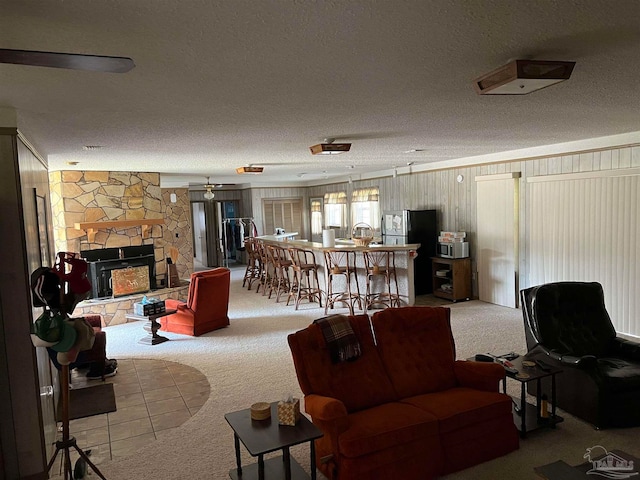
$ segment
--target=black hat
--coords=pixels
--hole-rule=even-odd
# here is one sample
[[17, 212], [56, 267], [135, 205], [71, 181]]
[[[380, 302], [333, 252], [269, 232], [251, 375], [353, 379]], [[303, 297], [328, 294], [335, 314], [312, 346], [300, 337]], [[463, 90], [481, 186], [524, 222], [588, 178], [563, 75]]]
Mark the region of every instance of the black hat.
[[47, 267], [40, 267], [31, 274], [31, 287], [33, 295], [33, 305], [36, 307], [41, 307], [60, 308], [60, 279], [52, 269]]

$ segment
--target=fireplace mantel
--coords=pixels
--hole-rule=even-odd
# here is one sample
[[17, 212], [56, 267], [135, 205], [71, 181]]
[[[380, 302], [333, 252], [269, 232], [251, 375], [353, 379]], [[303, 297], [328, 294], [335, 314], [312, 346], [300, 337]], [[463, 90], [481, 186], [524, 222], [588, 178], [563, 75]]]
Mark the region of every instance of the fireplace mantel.
[[137, 219], [133, 220], [121, 220], [109, 221], [83, 222], [75, 223], [73, 227], [77, 230], [86, 230], [88, 241], [93, 243], [97, 230], [113, 228], [119, 229], [136, 226], [140, 226], [142, 238], [148, 238], [150, 233], [151, 226], [156, 225], [161, 225], [165, 223], [164, 219]]

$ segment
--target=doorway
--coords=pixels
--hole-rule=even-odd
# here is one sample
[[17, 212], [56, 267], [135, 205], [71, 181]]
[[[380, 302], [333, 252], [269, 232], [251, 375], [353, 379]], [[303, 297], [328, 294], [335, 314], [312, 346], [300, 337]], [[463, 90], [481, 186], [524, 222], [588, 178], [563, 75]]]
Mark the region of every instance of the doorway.
[[518, 306], [518, 288], [519, 193], [519, 172], [476, 177], [477, 187], [477, 258], [479, 300], [513, 308]]
[[235, 248], [228, 248], [228, 242], [225, 242], [225, 218], [233, 218], [239, 209], [239, 204], [235, 201], [191, 201], [191, 207], [193, 227], [192, 231], [194, 250], [194, 271], [204, 270], [215, 267], [226, 266], [230, 260], [236, 262], [237, 252]]
[[192, 202], [192, 223], [193, 227], [192, 231], [194, 250], [194, 271], [198, 271], [203, 269], [208, 265], [207, 246], [205, 209], [204, 202]]

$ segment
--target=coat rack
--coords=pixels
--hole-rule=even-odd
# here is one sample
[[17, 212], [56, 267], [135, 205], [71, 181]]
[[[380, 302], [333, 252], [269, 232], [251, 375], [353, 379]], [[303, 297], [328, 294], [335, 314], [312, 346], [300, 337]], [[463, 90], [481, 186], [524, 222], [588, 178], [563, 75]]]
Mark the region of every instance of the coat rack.
[[81, 458], [85, 460], [87, 464], [102, 480], [107, 480], [100, 471], [90, 460], [87, 454], [78, 447], [74, 436], [70, 436], [69, 427], [69, 364], [61, 366], [61, 374], [60, 378], [62, 409], [62, 423], [63, 431], [61, 440], [56, 441], [56, 451], [47, 466], [47, 474], [51, 470], [59, 452], [63, 450], [64, 480], [73, 480], [73, 472], [70, 455], [70, 448], [75, 448]]
[[[81, 449], [77, 445], [75, 437], [70, 435], [69, 422], [69, 378], [70, 376], [69, 363], [65, 364], [61, 364], [60, 379], [61, 399], [62, 405], [61, 407], [62, 439], [55, 442], [56, 450], [53, 456], [47, 466], [47, 473], [49, 473], [54, 464], [59, 452], [63, 451], [64, 477], [65, 480], [73, 480], [73, 469], [71, 464], [70, 449], [74, 448], [86, 463], [102, 480], [107, 480], [100, 471], [91, 461], [86, 453]], [[59, 284], [60, 312], [68, 319], [68, 315], [65, 307], [66, 297], [65, 293], [70, 283], [65, 279], [61, 277]]]

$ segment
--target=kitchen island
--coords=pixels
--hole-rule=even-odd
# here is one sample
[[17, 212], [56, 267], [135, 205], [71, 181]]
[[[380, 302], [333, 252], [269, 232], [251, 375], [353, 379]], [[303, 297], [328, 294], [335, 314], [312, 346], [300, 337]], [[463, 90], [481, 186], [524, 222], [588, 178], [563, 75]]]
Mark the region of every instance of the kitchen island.
[[420, 247], [419, 243], [414, 244], [384, 245], [372, 244], [367, 247], [356, 246], [353, 241], [336, 239], [336, 247], [325, 247], [321, 242], [312, 242], [301, 240], [291, 240], [276, 238], [274, 234], [255, 237], [267, 244], [277, 245], [286, 248], [295, 247], [310, 250], [314, 252], [319, 267], [318, 271], [320, 284], [320, 288], [324, 291], [326, 286], [324, 259], [324, 251], [334, 249], [356, 251], [356, 265], [358, 282], [361, 295], [366, 292], [366, 283], [364, 258], [361, 252], [378, 248], [395, 252], [395, 263], [399, 294], [403, 306], [410, 306], [415, 304], [414, 272], [414, 260], [417, 255], [416, 251]]

